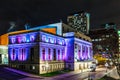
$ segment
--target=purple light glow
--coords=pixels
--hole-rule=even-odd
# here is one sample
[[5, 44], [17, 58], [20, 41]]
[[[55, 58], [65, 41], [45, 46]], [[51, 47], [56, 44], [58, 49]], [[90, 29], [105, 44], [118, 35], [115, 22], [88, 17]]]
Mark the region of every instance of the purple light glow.
[[48, 60], [51, 60], [51, 49], [48, 49]]
[[33, 35], [30, 36], [30, 41], [34, 42], [33, 41], [35, 40], [35, 36]]
[[60, 50], [58, 50], [58, 60], [60, 60]]
[[86, 51], [87, 47], [86, 45], [85, 48], [85, 58], [86, 60], [88, 56], [87, 55], [87, 49]]
[[15, 49], [11, 49], [10, 53], [11, 51], [11, 55], [10, 56], [12, 61], [15, 61], [16, 59], [16, 55], [17, 57]]
[[[23, 35], [16, 36], [16, 35], [10, 38], [11, 40], [12, 45], [13, 44], [16, 43], [21, 43], [30, 42], [34, 42], [35, 40], [35, 34], [21, 34]], [[16, 41], [17, 39], [17, 42]]]
[[90, 46], [88, 49], [88, 58], [90, 58]]
[[15, 42], [16, 41], [14, 37], [11, 38], [11, 43], [14, 44]]
[[64, 51], [65, 50], [62, 50], [62, 59], [63, 61], [65, 59], [64, 54], [65, 56]]
[[54, 38], [51, 38], [50, 41], [50, 43], [54, 43]]
[[59, 39], [54, 36], [55, 37], [47, 35], [42, 35], [42, 41], [44, 42], [56, 44], [56, 42], [57, 40], [57, 44], [61, 45], [65, 45], [65, 41], [63, 39]]
[[42, 59], [44, 62], [45, 58], [45, 49], [43, 47], [42, 54]]
[[23, 42], [20, 40], [22, 40], [21, 37], [17, 37], [18, 44], [19, 43]]
[[27, 59], [27, 55], [26, 50], [25, 48], [20, 48], [18, 54], [18, 60], [21, 61], [25, 61]]
[[42, 41], [45, 41], [46, 40], [46, 36], [44, 35], [42, 35]]
[[26, 42], [26, 37], [24, 35], [22, 38], [23, 43], [24, 42]]

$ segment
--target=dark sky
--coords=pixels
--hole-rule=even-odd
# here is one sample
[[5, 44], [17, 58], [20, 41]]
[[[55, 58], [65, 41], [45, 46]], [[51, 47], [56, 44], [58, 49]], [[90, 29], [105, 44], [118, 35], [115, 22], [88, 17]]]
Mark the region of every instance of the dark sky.
[[23, 29], [25, 23], [29, 23], [31, 26], [35, 26], [47, 24], [57, 22], [61, 19], [66, 23], [67, 16], [72, 13], [76, 13], [81, 11], [85, 11], [89, 13], [90, 13], [90, 27], [93, 28], [100, 27], [101, 24], [112, 22], [116, 23], [118, 26], [120, 22], [120, 0], [0, 0], [0, 34], [6, 33], [9, 27], [10, 27], [9, 22], [13, 21], [17, 24], [19, 29]]

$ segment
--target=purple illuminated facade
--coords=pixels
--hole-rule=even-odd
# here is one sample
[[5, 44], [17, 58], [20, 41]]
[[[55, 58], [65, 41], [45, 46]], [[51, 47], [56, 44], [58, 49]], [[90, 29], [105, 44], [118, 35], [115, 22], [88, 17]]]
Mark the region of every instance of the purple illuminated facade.
[[42, 74], [47, 72], [51, 72], [64, 69], [64, 68], [68, 68], [72, 70], [77, 70], [76, 65], [77, 67], [76, 63], [79, 64], [77, 63], [81, 64], [81, 62], [87, 61], [91, 61], [92, 59], [92, 43], [91, 43], [87, 41], [81, 40], [77, 38], [73, 37], [75, 36], [69, 37], [64, 37], [51, 34], [41, 31], [35, 31], [33, 32], [23, 33], [21, 34], [9, 35], [9, 55], [9, 64], [12, 68], [13, 67], [29, 71], [36, 73]]

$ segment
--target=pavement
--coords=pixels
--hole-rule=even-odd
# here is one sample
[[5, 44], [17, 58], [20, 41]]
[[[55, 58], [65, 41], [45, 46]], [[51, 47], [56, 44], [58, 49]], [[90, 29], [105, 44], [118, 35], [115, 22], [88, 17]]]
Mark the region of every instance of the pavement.
[[[88, 75], [90, 79], [91, 78], [94, 80], [96, 80], [102, 77], [107, 74], [108, 75], [114, 78], [119, 79], [120, 79], [118, 74], [117, 73], [116, 68], [115, 67], [111, 69], [107, 69], [107, 73], [106, 70], [106, 68], [105, 67], [99, 68], [96, 69], [96, 72], [90, 72], [90, 69], [83, 70], [81, 71], [82, 70], [72, 71], [71, 72], [59, 75], [51, 77], [44, 77], [33, 74], [32, 74], [18, 70], [6, 67], [5, 68], [5, 69], [18, 73], [24, 75], [29, 77], [27, 77], [19, 80], [72, 80], [71, 76], [72, 78], [73, 76], [73, 80], [78, 80], [77, 77], [79, 76], [79, 80], [84, 80], [88, 80]], [[77, 74], [78, 76], [76, 76]]]

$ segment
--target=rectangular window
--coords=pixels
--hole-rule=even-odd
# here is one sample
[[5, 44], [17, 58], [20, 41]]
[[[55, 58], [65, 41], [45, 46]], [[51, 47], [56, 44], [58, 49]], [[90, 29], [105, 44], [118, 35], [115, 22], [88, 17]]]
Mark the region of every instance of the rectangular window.
[[53, 60], [56, 60], [56, 49], [53, 49]]
[[64, 50], [62, 50], [62, 60], [64, 60]]
[[30, 48], [30, 60], [33, 61], [34, 59], [34, 48]]
[[51, 49], [48, 49], [48, 60], [51, 60]]
[[45, 48], [43, 48], [42, 53], [42, 59], [44, 62], [45, 58]]
[[60, 60], [60, 50], [58, 50], [58, 60]]

